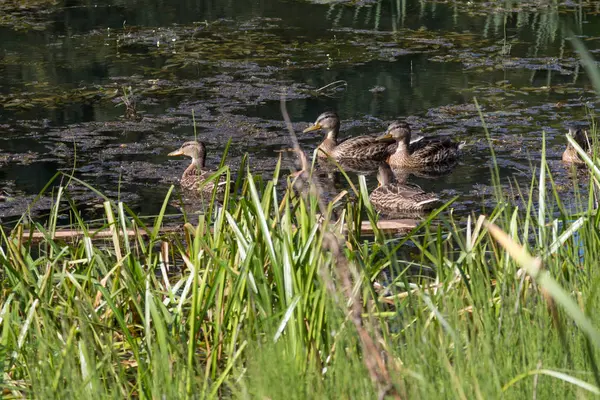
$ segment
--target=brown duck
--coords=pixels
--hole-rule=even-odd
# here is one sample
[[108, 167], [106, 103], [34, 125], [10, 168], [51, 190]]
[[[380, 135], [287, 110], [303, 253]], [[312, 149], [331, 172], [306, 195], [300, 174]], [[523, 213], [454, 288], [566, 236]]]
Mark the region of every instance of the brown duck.
[[404, 211], [425, 211], [434, 208], [439, 201], [438, 196], [433, 193], [424, 192], [419, 186], [394, 182], [394, 176], [393, 172], [388, 164], [382, 163], [379, 168], [377, 177], [379, 185], [369, 196], [371, 202], [378, 211], [400, 213]]
[[360, 136], [338, 141], [338, 136], [340, 128], [340, 120], [337, 114], [333, 112], [325, 112], [318, 117], [314, 124], [304, 130], [303, 133], [322, 130], [325, 134], [325, 138], [322, 143], [318, 146], [318, 157], [323, 158], [332, 158], [337, 161], [348, 160], [364, 160], [383, 161], [391, 154], [390, 145], [394, 145], [394, 140], [379, 140], [374, 136]]
[[[184, 190], [198, 192], [205, 195], [211, 195], [215, 185], [214, 180], [205, 184], [203, 183], [215, 172], [210, 170], [205, 169], [205, 162], [206, 150], [205, 146], [202, 142], [194, 141], [187, 141], [179, 149], [168, 154], [168, 156], [188, 156], [193, 160], [184, 172], [180, 180], [181, 186]], [[219, 180], [217, 192], [222, 193], [225, 189], [225, 177], [221, 176]]]
[[395, 139], [397, 146], [394, 152], [387, 158], [387, 162], [393, 167], [416, 169], [438, 168], [442, 166], [455, 163], [458, 159], [460, 150], [464, 145], [464, 142], [458, 143], [448, 139], [424, 139], [411, 143], [411, 131], [410, 127], [407, 123], [399, 121], [394, 121], [388, 128], [386, 133], [378, 138], [384, 143], [389, 143], [389, 139]]

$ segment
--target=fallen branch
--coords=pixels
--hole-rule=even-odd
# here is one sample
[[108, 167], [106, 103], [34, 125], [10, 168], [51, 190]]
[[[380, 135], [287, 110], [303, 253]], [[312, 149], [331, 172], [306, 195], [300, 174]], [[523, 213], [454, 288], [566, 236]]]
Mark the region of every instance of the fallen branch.
[[[418, 225], [418, 221], [413, 219], [393, 219], [391, 220], [381, 220], [377, 222], [377, 229], [383, 232], [391, 234], [405, 233], [413, 229]], [[74, 239], [80, 239], [86, 236], [84, 231], [76, 229], [65, 229], [63, 230], [57, 230], [53, 235], [53, 239], [59, 239], [63, 240]], [[108, 227], [104, 227], [96, 230], [90, 230], [87, 235], [93, 240], [112, 239], [114, 235]], [[38, 231], [33, 231], [23, 230], [20, 236], [23, 239], [38, 242], [46, 239], [48, 234]], [[128, 229], [124, 232], [118, 229], [118, 235], [123, 236], [134, 237], [138, 235], [148, 237], [152, 233], [142, 229]], [[182, 234], [184, 230], [182, 226], [169, 226], [161, 228], [158, 235], [173, 234]], [[361, 235], [374, 235], [375, 229], [369, 221], [363, 221], [361, 225]], [[11, 236], [15, 238], [18, 234], [16, 229]], [[348, 229], [344, 226], [341, 233], [346, 233]], [[292, 229], [297, 229], [294, 225]]]

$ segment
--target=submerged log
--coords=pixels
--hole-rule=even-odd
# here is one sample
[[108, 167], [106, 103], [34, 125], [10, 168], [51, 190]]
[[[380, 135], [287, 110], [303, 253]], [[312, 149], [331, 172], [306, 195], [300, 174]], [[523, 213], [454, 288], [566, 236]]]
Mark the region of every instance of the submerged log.
[[[419, 221], [414, 219], [392, 219], [388, 220], [381, 220], [377, 222], [377, 228], [383, 232], [389, 234], [394, 234], [405, 233], [413, 229], [418, 225]], [[85, 234], [82, 230], [74, 229], [59, 229], [52, 235], [54, 239], [81, 239]], [[21, 233], [18, 229], [12, 232], [11, 237], [19, 236], [23, 240], [31, 240], [36, 242], [44, 240], [46, 236], [43, 232], [23, 230]], [[93, 240], [110, 239], [114, 236], [109, 227], [105, 227], [96, 230], [90, 229], [87, 235]], [[143, 229], [127, 229], [124, 233], [120, 228], [118, 231], [119, 236], [125, 235], [131, 237], [138, 235], [148, 237], [151, 233]], [[159, 234], [161, 235], [185, 232], [183, 226], [167, 226], [160, 229]], [[370, 221], [362, 221], [361, 226], [361, 235], [373, 235], [375, 231]], [[347, 228], [344, 226], [343, 233], [347, 232]]]

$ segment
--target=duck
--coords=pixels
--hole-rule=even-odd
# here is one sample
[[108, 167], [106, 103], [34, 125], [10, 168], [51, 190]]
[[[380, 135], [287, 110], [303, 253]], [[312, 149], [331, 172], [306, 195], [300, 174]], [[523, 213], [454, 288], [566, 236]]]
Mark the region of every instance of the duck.
[[[192, 192], [199, 192], [204, 195], [211, 195], [215, 186], [214, 180], [205, 184], [203, 183], [215, 172], [205, 168], [206, 147], [203, 142], [195, 141], [189, 141], [182, 144], [179, 149], [169, 153], [168, 156], [186, 156], [192, 159], [191, 164], [187, 167], [182, 176], [180, 182], [182, 189]], [[219, 193], [223, 193], [225, 189], [225, 176], [220, 176], [217, 191]]]
[[340, 128], [340, 120], [338, 116], [335, 112], [324, 112], [316, 119], [315, 123], [303, 130], [303, 133], [318, 131], [323, 131], [326, 137], [318, 147], [318, 157], [321, 159], [331, 158], [336, 161], [351, 160], [363, 160], [384, 161], [390, 154], [390, 145], [394, 145], [394, 140], [380, 140], [375, 136], [371, 136], [365, 135], [338, 141], [338, 136]]
[[379, 186], [371, 192], [369, 198], [373, 206], [380, 212], [392, 212], [396, 213], [409, 212], [422, 212], [430, 210], [434, 208], [440, 200], [438, 196], [434, 193], [429, 193], [422, 190], [419, 186], [395, 181], [394, 173], [387, 163], [381, 163], [379, 167], [377, 177]]
[[390, 124], [385, 134], [381, 135], [378, 139], [389, 146], [389, 140], [393, 139], [397, 144], [393, 152], [386, 159], [390, 166], [397, 168], [420, 169], [427, 169], [444, 167], [457, 162], [461, 150], [464, 146], [465, 142], [457, 143], [447, 138], [443, 139], [432, 139], [424, 138], [418, 141], [411, 142], [411, 129], [408, 123], [401, 121], [395, 121]]
[[[577, 143], [587, 154], [591, 156], [592, 150], [588, 131], [584, 129], [569, 128], [567, 135], [571, 136]], [[567, 163], [580, 164], [586, 164], [581, 158], [574, 147], [569, 143], [568, 143], [566, 148], [562, 155], [562, 160]]]

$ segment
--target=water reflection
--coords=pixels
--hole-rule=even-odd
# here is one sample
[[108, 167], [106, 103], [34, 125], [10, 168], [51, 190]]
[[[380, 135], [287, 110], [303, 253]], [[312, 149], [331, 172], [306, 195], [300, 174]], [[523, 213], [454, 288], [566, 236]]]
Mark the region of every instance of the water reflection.
[[[535, 164], [542, 130], [549, 132], [551, 158], [560, 151], [564, 126], [585, 119], [585, 106], [595, 98], [565, 35], [566, 27], [585, 37], [587, 46], [597, 49], [600, 32], [599, 3], [495, 2], [492, 8], [459, 0], [446, 4], [416, 0], [378, 1], [351, 6], [334, 1], [250, 0], [164, 2], [153, 0], [109, 1], [99, 6], [75, 0], [40, 12], [19, 13], [13, 24], [0, 26], [3, 49], [0, 55], [1, 152], [0, 183], [17, 193], [34, 196], [57, 170], [72, 170], [102, 190], [128, 192], [134, 209], [149, 213], [157, 212], [169, 184], [177, 182], [178, 165], [166, 159], [166, 154], [179, 143], [193, 137], [192, 109], [196, 120], [198, 137], [214, 149], [208, 161], [214, 167], [228, 139], [232, 139], [231, 163], [235, 166], [246, 151], [251, 152], [251, 162], [256, 171], [270, 173], [280, 148], [289, 146], [279, 111], [279, 93], [287, 87], [289, 112], [298, 129], [327, 109], [336, 109], [343, 120], [343, 136], [381, 132], [390, 120], [405, 116], [423, 134], [455, 135], [472, 146], [454, 173], [435, 180], [413, 177], [414, 182], [447, 198], [460, 195], [466, 203], [478, 201], [490, 181], [488, 149], [472, 98], [477, 96], [496, 141], [502, 176], [528, 179], [531, 156]], [[123, 86], [132, 87], [142, 121], [125, 121], [119, 93]], [[337, 80], [347, 81], [347, 90], [329, 98], [308, 92]], [[314, 135], [299, 135], [300, 142], [311, 152], [321, 139]], [[33, 154], [26, 163], [18, 160], [17, 154]], [[207, 48], [222, 51], [216, 56], [201, 52]], [[0, 214], [11, 214], [9, 205]], [[149, 183], [155, 190], [144, 190]]]

